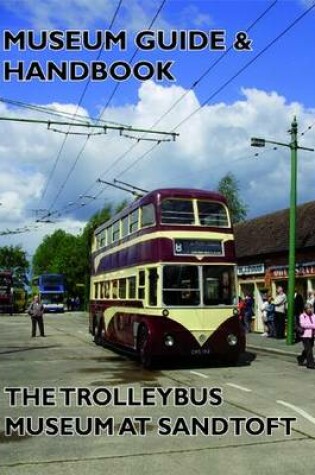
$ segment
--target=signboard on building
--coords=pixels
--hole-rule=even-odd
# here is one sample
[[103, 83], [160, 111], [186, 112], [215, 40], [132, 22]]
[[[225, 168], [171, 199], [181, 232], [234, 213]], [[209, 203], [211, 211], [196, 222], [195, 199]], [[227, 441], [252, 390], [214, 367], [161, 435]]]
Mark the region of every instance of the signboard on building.
[[253, 264], [255, 265], [250, 265], [238, 266], [237, 269], [237, 275], [241, 276], [242, 275], [249, 275], [264, 274], [265, 272], [265, 268], [264, 264]]
[[[296, 276], [302, 276], [315, 275], [315, 262], [311, 262], [309, 263], [296, 264]], [[288, 276], [288, 266], [276, 266], [278, 267], [271, 268], [270, 271], [272, 275], [272, 278], [287, 278]]]

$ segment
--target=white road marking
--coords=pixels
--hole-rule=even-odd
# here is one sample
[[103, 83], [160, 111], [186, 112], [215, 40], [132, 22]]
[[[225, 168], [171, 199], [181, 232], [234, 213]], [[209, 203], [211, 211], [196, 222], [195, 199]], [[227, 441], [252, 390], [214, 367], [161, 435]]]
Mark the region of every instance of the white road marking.
[[240, 390], [246, 392], [252, 392], [252, 390], [248, 388], [232, 383], [226, 383], [226, 385], [227, 385]]
[[202, 373], [197, 372], [193, 371], [190, 371], [190, 373], [204, 378], [207, 379], [208, 377], [208, 376]]
[[281, 400], [277, 400], [276, 402], [291, 409], [299, 414], [303, 417], [308, 420], [312, 423], [315, 424], [315, 418], [302, 409], [297, 406], [291, 404]]

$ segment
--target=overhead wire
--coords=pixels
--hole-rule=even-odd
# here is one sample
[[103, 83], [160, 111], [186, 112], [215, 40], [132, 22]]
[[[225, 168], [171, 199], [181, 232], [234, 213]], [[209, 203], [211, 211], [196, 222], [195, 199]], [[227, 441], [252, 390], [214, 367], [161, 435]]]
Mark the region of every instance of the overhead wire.
[[[82, 155], [87, 144], [88, 138], [81, 148], [69, 173], [64, 181], [64, 184], [60, 192], [57, 193], [56, 197], [50, 206], [50, 210], [54, 205], [59, 197], [63, 188], [74, 170], [79, 159]], [[152, 27], [163, 9], [166, 2], [166, 0], [162, 0], [157, 10], [148, 27], [148, 29], [152, 28]], [[100, 112], [99, 117], [101, 118], [107, 109], [110, 103], [114, 96], [117, 91], [119, 83], [117, 83], [105, 106]], [[134, 52], [129, 61], [131, 63], [134, 59], [139, 50], [139, 47], [137, 47]], [[138, 140], [133, 146], [128, 149], [121, 159], [132, 149], [139, 144]], [[83, 194], [89, 193], [94, 186], [95, 182], [93, 182], [93, 185], [88, 188]], [[111, 167], [114, 165], [112, 164], [109, 166]], [[153, 128], [151, 126], [150, 130]], [[120, 161], [118, 160], [117, 164]]]
[[[169, 109], [165, 111], [159, 119], [154, 122], [150, 128], [151, 129], [161, 122], [161, 120], [165, 117], [187, 96], [191, 90], [195, 89], [225, 56], [230, 52], [233, 47], [232, 43], [229, 48], [216, 60], [193, 82], [189, 89], [182, 94]], [[99, 176], [102, 178], [114, 167], [118, 165], [130, 152], [136, 148], [139, 142], [132, 145], [124, 152], [116, 158], [116, 160]], [[246, 29], [246, 31], [250, 31], [265, 17], [278, 2], [278, 0], [274, 0]], [[157, 142], [149, 149], [145, 152], [136, 160], [136, 164], [140, 161], [153, 151], [160, 143]], [[94, 186], [95, 182], [88, 188], [89, 192]], [[130, 165], [124, 172], [128, 171], [131, 167]], [[118, 177], [121, 175], [120, 173]]]
[[[205, 100], [199, 107], [183, 120], [172, 129], [172, 131], [176, 130], [184, 123], [188, 120], [196, 113], [201, 109], [212, 99], [235, 79], [278, 41], [300, 21], [314, 8], [315, 4], [314, 3], [300, 15], [286, 28], [270, 42], [256, 55], [248, 62], [241, 68], [230, 78]], [[120, 172], [117, 176], [119, 177], [128, 171], [158, 146], [156, 144], [148, 150], [134, 161], [125, 169]], [[129, 151], [125, 151], [123, 155], [117, 158], [119, 159], [115, 161], [116, 165]], [[138, 144], [134, 144], [131, 148], [133, 148]], [[112, 163], [110, 169], [115, 165]], [[107, 171], [100, 176], [104, 176]], [[89, 188], [89, 191], [94, 185]]]
[[[198, 112], [202, 109], [214, 98], [223, 90], [236, 79], [239, 75], [247, 69], [256, 61], [286, 34], [309, 13], [315, 6], [315, 2], [301, 14], [287, 27], [278, 35], [271, 41], [258, 53], [226, 81], [209, 96], [205, 101], [185, 118], [181, 121], [174, 127], [171, 130], [171, 132], [175, 132], [180, 127], [194, 116]], [[149, 150], [139, 157], [125, 169], [120, 172], [118, 178], [124, 174], [137, 164], [157, 147], [157, 143], [149, 149]]]
[[[55, 116], [69, 118], [69, 117], [73, 118], [73, 113], [68, 112], [55, 109], [51, 107], [45, 106], [40, 106], [35, 104], [27, 103], [21, 101], [13, 100], [2, 97], [0, 97], [0, 102], [9, 104], [18, 107], [36, 111], [37, 112]], [[128, 128], [128, 125], [118, 122], [106, 120], [106, 121], [99, 118], [91, 117], [85, 116], [87, 115], [82, 115], [77, 113], [75, 117], [76, 121], [80, 121], [84, 124], [91, 121], [96, 123], [111, 124]]]
[[[89, 139], [89, 137], [88, 136], [86, 140], [83, 144], [74, 161], [72, 166], [69, 171], [69, 172], [66, 177], [58, 191], [56, 195], [49, 208], [51, 210], [54, 205], [57, 201], [63, 190], [66, 184], [73, 172], [76, 167], [76, 166], [86, 147]], [[166, 0], [162, 0], [149, 26], [149, 28], [151, 28], [155, 22], [163, 8], [166, 2]], [[99, 117], [101, 117], [107, 109], [108, 106], [110, 102], [114, 96], [112, 93], [104, 108], [99, 115]], [[133, 60], [139, 49], [140, 48], [136, 48], [136, 52], [135, 50], [133, 57], [132, 55], [132, 60]], [[115, 92], [118, 91], [116, 87]]]
[[[68, 138], [68, 134], [66, 134], [63, 140], [60, 148], [54, 161], [54, 163], [47, 180], [42, 194], [41, 199], [45, 197], [48, 187], [51, 181], [56, 169], [63, 151]], [[75, 112], [73, 115], [73, 119], [75, 119], [77, 113], [82, 103], [86, 93], [91, 81], [90, 77], [85, 85], [78, 102], [76, 106]], [[115, 21], [122, 3], [122, 0], [119, 0], [118, 4], [114, 12], [114, 14], [109, 26], [110, 31]], [[61, 193], [66, 183], [65, 181], [60, 188], [55, 199], [50, 207], [51, 208], [54, 204], [58, 198], [59, 194]], [[71, 174], [76, 165], [78, 159], [77, 157], [74, 164], [71, 168]], [[96, 59], [99, 59], [102, 52], [101, 48]], [[71, 126], [69, 126], [68, 133], [71, 129]], [[83, 153], [80, 151], [79, 156]], [[67, 177], [71, 176], [68, 173]], [[86, 142], [87, 143], [89, 136]]]

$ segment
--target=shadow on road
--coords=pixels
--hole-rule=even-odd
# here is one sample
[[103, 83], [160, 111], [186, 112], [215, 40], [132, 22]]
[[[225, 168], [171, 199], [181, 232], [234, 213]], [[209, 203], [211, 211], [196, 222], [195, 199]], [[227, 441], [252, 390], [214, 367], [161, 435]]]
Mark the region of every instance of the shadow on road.
[[22, 347], [9, 347], [4, 351], [0, 351], [0, 355], [4, 355], [16, 353], [41, 349], [46, 349], [44, 350], [55, 348], [60, 348], [60, 345], [44, 345], [46, 346]]

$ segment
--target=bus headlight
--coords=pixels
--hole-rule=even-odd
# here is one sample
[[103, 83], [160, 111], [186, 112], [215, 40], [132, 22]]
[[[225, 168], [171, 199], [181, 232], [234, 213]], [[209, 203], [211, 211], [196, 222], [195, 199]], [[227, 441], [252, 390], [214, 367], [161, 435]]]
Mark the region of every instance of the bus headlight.
[[227, 341], [230, 346], [235, 346], [237, 344], [238, 340], [237, 336], [233, 334], [229, 334], [227, 337]]
[[163, 309], [162, 314], [164, 317], [168, 317], [169, 315], [169, 311], [167, 309]]
[[239, 310], [236, 308], [233, 309], [233, 314], [234, 316], [238, 316], [239, 314]]
[[164, 338], [164, 343], [166, 347], [173, 347], [175, 342], [174, 338], [170, 335], [166, 335]]

